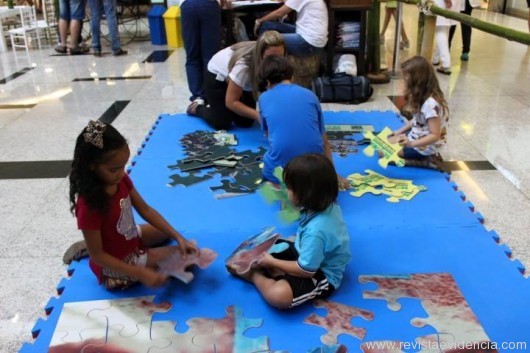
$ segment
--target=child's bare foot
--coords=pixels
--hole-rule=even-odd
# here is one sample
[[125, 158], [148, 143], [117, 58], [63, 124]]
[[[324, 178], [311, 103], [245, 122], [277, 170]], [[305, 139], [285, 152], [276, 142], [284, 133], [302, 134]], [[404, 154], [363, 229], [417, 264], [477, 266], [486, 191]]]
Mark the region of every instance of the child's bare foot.
[[228, 264], [226, 266], [227, 271], [234, 276], [242, 279], [252, 283], [252, 278], [253, 272], [256, 271], [251, 269], [251, 270], [241, 273], [239, 273], [236, 267], [232, 265]]

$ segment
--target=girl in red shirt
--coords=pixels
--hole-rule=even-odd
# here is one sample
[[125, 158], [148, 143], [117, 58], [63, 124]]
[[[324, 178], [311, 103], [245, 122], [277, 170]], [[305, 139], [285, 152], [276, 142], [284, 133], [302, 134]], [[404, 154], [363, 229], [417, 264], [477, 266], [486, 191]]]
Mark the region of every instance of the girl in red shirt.
[[[90, 257], [90, 266], [101, 284], [108, 289], [123, 289], [139, 281], [150, 288], [162, 285], [168, 278], [157, 271], [157, 262], [179, 249], [183, 254], [192, 253], [198, 254], [198, 247], [187, 240], [177, 231], [155, 210], [148, 205], [139, 194], [125, 171], [125, 167], [130, 157], [129, 147], [124, 137], [113, 126], [97, 121], [90, 121], [77, 138], [71, 172], [69, 176], [71, 209], [77, 219], [78, 227], [82, 232]], [[136, 225], [132, 214], [133, 207], [148, 224]], [[170, 239], [175, 240], [179, 246], [161, 246]]]

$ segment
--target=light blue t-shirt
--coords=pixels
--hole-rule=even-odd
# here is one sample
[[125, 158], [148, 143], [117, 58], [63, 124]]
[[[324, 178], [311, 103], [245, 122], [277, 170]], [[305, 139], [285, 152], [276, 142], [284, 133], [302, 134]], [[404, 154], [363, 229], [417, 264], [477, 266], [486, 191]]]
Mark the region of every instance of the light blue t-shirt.
[[294, 84], [284, 84], [280, 83], [262, 94], [258, 101], [260, 112], [262, 129], [268, 133], [269, 147], [263, 158], [264, 165], [263, 170], [263, 176], [268, 180], [276, 183], [280, 183], [273, 174], [275, 168], [279, 166], [283, 167], [293, 158], [306, 153], [324, 153], [324, 144], [323, 135], [325, 131], [322, 111], [318, 98], [309, 90]]
[[295, 247], [299, 254], [298, 263], [299, 267], [304, 270], [310, 272], [315, 272], [319, 269], [321, 269], [330, 283], [337, 289], [340, 286], [346, 266], [351, 261], [351, 256], [348, 231], [340, 207], [335, 202], [325, 210], [317, 213], [302, 212], [300, 222], [295, 241]]

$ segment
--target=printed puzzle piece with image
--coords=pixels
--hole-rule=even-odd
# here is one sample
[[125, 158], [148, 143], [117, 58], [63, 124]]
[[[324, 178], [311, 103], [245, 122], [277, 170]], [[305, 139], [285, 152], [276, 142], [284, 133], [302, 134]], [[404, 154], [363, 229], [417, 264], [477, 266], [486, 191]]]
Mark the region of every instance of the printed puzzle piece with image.
[[363, 175], [356, 173], [347, 177], [353, 187], [353, 191], [349, 193], [356, 197], [360, 197], [366, 193], [371, 193], [375, 195], [385, 194], [391, 197], [385, 199], [389, 202], [398, 202], [401, 200], [410, 200], [421, 191], [425, 191], [426, 187], [419, 185], [414, 185], [411, 180], [398, 179], [388, 178], [371, 170], [364, 170], [368, 174]]
[[341, 345], [327, 345], [309, 350], [307, 353], [347, 353], [348, 351], [347, 347], [345, 345], [339, 344]]
[[[197, 346], [211, 349], [210, 352], [246, 352], [250, 353], [257, 352], [269, 352], [269, 347], [268, 338], [264, 336], [255, 338], [249, 338], [244, 336], [244, 332], [251, 328], [257, 328], [261, 327], [263, 319], [251, 319], [243, 317], [241, 308], [234, 306], [230, 306], [226, 308], [227, 317], [220, 319], [201, 319], [208, 321], [211, 328], [209, 333], [200, 332], [194, 335], [193, 342]], [[193, 319], [188, 321], [191, 330], [195, 330], [199, 325]], [[200, 325], [204, 324], [203, 320]]]
[[397, 143], [390, 143], [388, 140], [388, 136], [393, 132], [386, 126], [378, 135], [374, 135], [371, 131], [365, 132], [364, 135], [366, 138], [370, 139], [370, 144], [363, 151], [365, 155], [369, 156], [373, 156], [376, 151], [380, 151], [383, 155], [378, 162], [381, 167], [386, 168], [389, 162], [393, 162], [399, 167], [403, 167], [405, 164], [404, 160], [398, 156], [398, 152], [402, 149], [402, 146]]
[[182, 254], [179, 250], [175, 248], [175, 252], [164, 258], [158, 262], [160, 272], [176, 278], [187, 284], [193, 280], [194, 276], [190, 269], [191, 265], [196, 265], [202, 269], [209, 267], [219, 255], [216, 252], [208, 248], [201, 248], [199, 254], [200, 255], [191, 254], [187, 254], [187, 258], [183, 258]]
[[440, 352], [451, 352], [451, 347], [458, 343], [479, 344], [487, 344], [490, 340], [462, 294], [452, 276], [447, 273], [438, 273], [436, 274], [417, 274], [397, 276], [359, 276], [360, 283], [375, 282], [379, 287], [373, 291], [364, 291], [363, 298], [371, 299], [385, 299], [390, 310], [396, 311], [402, 308], [397, 299], [404, 298], [415, 298], [420, 300], [423, 307], [429, 316], [425, 318], [413, 318], [411, 324], [416, 327], [432, 326], [437, 332], [438, 336], [425, 336], [424, 340], [440, 343], [442, 339], [446, 348]]
[[[157, 304], [152, 303], [154, 296], [145, 297], [68, 303], [64, 306], [49, 348], [59, 352], [64, 352], [75, 342], [77, 352], [102, 352], [106, 351], [121, 352], [121, 350], [129, 352], [134, 351], [149, 351], [152, 347], [162, 348], [167, 347], [171, 342], [167, 340], [151, 340], [151, 317], [156, 312], [166, 312], [172, 307], [168, 302]], [[70, 340], [78, 336], [75, 341]], [[64, 335], [65, 329], [68, 335]]]
[[242, 274], [247, 272], [251, 269], [252, 265], [261, 259], [262, 256], [272, 248], [275, 242], [280, 237], [279, 233], [275, 233], [275, 227], [267, 227], [264, 231], [249, 238], [243, 242], [229, 255], [225, 261], [225, 265], [236, 271], [237, 273]]
[[348, 334], [362, 340], [366, 334], [366, 330], [362, 328], [353, 326], [350, 321], [355, 317], [359, 316], [366, 320], [373, 320], [374, 314], [369, 311], [331, 301], [321, 300], [315, 300], [313, 304], [318, 308], [325, 308], [328, 312], [326, 316], [324, 317], [312, 314], [303, 321], [305, 323], [322, 327], [328, 330], [328, 333], [321, 336], [321, 342], [328, 345], [332, 345], [337, 343], [337, 339], [340, 334]]

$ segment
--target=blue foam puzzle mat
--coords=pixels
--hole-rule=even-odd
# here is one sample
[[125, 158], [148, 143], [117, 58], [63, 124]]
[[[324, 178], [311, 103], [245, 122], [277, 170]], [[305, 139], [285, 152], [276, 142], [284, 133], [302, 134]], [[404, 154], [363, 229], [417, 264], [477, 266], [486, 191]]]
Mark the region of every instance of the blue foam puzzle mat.
[[[351, 323], [367, 330], [365, 340], [396, 340], [412, 342], [418, 337], [436, 332], [433, 327], [416, 328], [408, 324], [411, 318], [427, 316], [417, 299], [401, 299], [402, 311], [391, 312], [383, 300], [363, 299], [362, 291], [374, 289], [372, 285], [359, 283], [358, 276], [433, 273], [450, 273], [492, 342], [528, 341], [530, 334], [530, 284], [521, 274], [521, 264], [508, 258], [506, 254], [509, 249], [496, 243], [499, 236], [483, 227], [478, 213], [466, 203], [444, 173], [416, 168], [379, 167], [376, 157], [366, 157], [361, 152], [344, 158], [333, 156], [338, 172], [343, 176], [369, 169], [391, 178], [410, 179], [417, 185], [424, 185], [428, 188], [410, 201], [402, 201], [396, 204], [385, 201], [385, 196], [365, 195], [358, 199], [345, 192], [340, 193], [339, 199], [351, 237], [352, 262], [348, 266], [342, 286], [330, 299], [337, 302], [372, 311], [376, 317], [371, 322], [355, 317]], [[271, 350], [282, 350], [294, 353], [303, 353], [322, 345], [320, 338], [326, 331], [320, 327], [304, 324], [303, 320], [311, 314], [326, 315], [325, 310], [314, 308], [310, 303], [289, 311], [278, 311], [266, 305], [253, 286], [228, 274], [224, 266], [224, 260], [242, 240], [273, 224], [284, 237], [294, 234], [297, 225], [283, 225], [276, 216], [279, 205], [268, 205], [256, 194], [221, 200], [215, 200], [209, 186], [220, 185], [219, 177], [187, 187], [180, 186], [168, 187], [169, 176], [173, 173], [166, 167], [184, 156], [179, 140], [184, 134], [199, 130], [211, 131], [202, 121], [182, 115], [165, 115], [158, 119], [139, 155], [134, 158], [131, 176], [140, 194], [188, 239], [196, 239], [201, 247], [211, 248], [219, 254], [218, 259], [206, 270], [194, 269], [195, 278], [188, 286], [176, 280], [164, 287], [155, 290], [137, 286], [121, 292], [108, 292], [99, 287], [85, 260], [73, 263], [68, 270], [73, 274], [58, 285], [63, 294], [50, 300], [46, 307], [50, 314], [46, 320], [39, 320], [33, 330], [38, 333], [36, 341], [23, 345], [21, 352], [46, 352], [64, 303], [82, 301], [156, 295], [155, 301], [169, 301], [174, 305], [169, 312], [155, 315], [154, 320], [177, 320], [176, 332], [185, 332], [188, 328], [184, 321], [194, 317], [222, 318], [228, 305], [238, 305], [247, 318], [263, 318], [263, 326], [245, 332], [246, 337], [268, 336]], [[388, 126], [394, 129], [402, 124], [394, 112], [325, 112], [326, 124], [373, 124], [376, 131]], [[236, 150], [254, 149], [267, 144], [259, 128], [233, 130], [239, 141]], [[361, 352], [359, 339], [341, 334], [338, 342], [347, 346], [350, 352]]]

